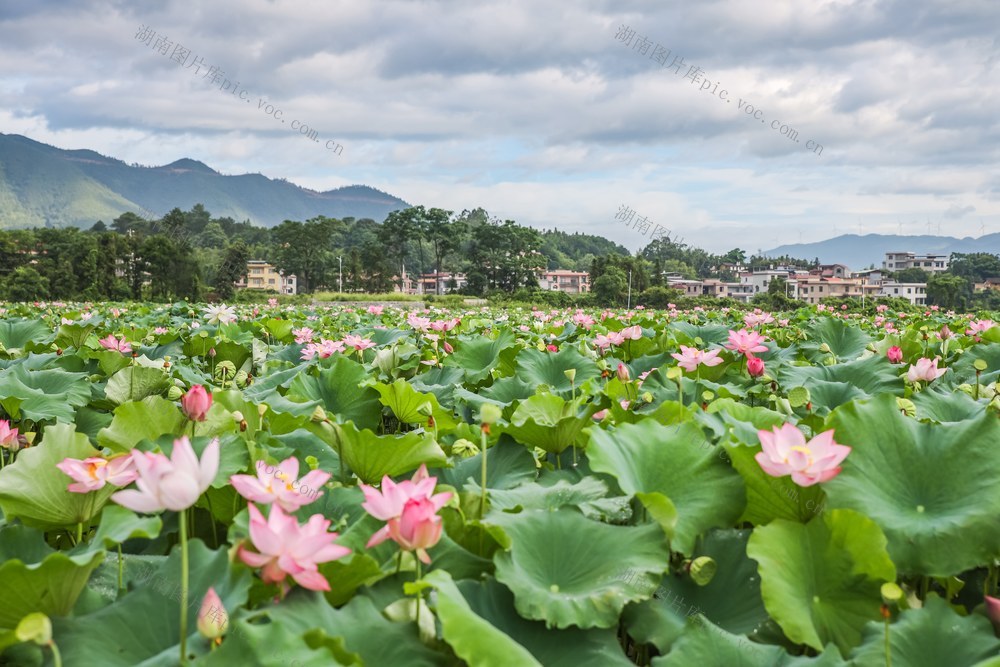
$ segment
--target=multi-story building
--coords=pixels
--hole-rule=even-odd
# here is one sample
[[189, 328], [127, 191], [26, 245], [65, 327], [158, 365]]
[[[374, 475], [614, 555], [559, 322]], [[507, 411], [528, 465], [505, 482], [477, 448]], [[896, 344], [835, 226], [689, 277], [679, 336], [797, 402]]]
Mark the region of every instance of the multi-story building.
[[237, 288], [269, 290], [284, 294], [297, 294], [297, 279], [295, 275], [284, 275], [282, 271], [277, 270], [275, 266], [263, 260], [249, 260], [247, 264], [247, 275], [236, 283]]
[[458, 290], [467, 286], [467, 276], [463, 273], [457, 273], [444, 272], [440, 273], [425, 273], [420, 276], [419, 283], [416, 287], [418, 294], [444, 294]]
[[817, 304], [828, 298], [850, 298], [875, 297], [879, 291], [880, 286], [866, 284], [860, 279], [823, 278], [814, 276], [796, 278], [790, 281], [790, 296], [810, 304]]
[[907, 299], [913, 305], [924, 305], [926, 302], [926, 283], [908, 283], [886, 282], [881, 285], [881, 290], [877, 296], [901, 298]]
[[898, 271], [911, 268], [919, 268], [929, 272], [942, 272], [947, 270], [949, 265], [949, 254], [927, 254], [921, 255], [911, 252], [890, 252], [885, 254], [882, 269], [889, 271]]
[[574, 294], [586, 293], [590, 291], [589, 272], [582, 272], [557, 269], [553, 270], [544, 270], [539, 273], [538, 280], [540, 288], [544, 290], [559, 291]]

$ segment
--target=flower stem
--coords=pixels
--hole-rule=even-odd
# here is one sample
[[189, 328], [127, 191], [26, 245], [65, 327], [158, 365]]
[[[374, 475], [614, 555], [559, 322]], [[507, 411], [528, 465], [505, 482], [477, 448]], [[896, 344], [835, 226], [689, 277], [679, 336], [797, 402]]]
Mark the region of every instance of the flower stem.
[[481, 429], [481, 440], [480, 453], [482, 458], [481, 477], [481, 499], [479, 510], [479, 519], [482, 520], [485, 510], [487, 475], [487, 436], [486, 431]]
[[[416, 604], [417, 602], [416, 615], [416, 624], [419, 632], [420, 624], [420, 611], [422, 599], [422, 590], [418, 590]], [[416, 577], [415, 581], [419, 582], [421, 578], [421, 562], [418, 556], [415, 558], [416, 566]]]
[[83, 526], [82, 522], [78, 522], [77, 526], [76, 539], [77, 544], [81, 544], [83, 537]]
[[124, 590], [123, 579], [123, 570], [124, 570], [122, 549], [120, 543], [117, 547], [118, 559], [118, 584], [119, 594]]
[[181, 579], [180, 622], [180, 662], [182, 666], [187, 664], [186, 646], [187, 642], [188, 583], [189, 565], [188, 558], [187, 537], [186, 510], [181, 510], [179, 514], [181, 559]]
[[61, 654], [55, 642], [50, 640], [48, 645], [51, 650], [53, 654], [53, 661], [55, 667], [62, 667]]
[[891, 667], [891, 655], [890, 632], [890, 622], [887, 616], [884, 621], [885, 631], [885, 659], [886, 667]]

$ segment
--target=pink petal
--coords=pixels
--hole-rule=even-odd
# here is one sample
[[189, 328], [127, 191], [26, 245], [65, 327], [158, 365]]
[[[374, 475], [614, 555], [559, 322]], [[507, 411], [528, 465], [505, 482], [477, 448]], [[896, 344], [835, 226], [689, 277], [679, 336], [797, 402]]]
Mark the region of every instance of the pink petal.
[[156, 498], [136, 490], [124, 490], [112, 494], [111, 499], [118, 504], [135, 512], [149, 514], [158, 512], [164, 509]]

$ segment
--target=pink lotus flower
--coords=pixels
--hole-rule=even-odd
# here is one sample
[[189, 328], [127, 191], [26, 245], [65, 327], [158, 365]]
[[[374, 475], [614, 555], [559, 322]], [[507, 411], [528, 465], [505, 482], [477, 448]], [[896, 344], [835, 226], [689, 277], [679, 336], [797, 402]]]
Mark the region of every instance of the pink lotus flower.
[[753, 377], [759, 377], [763, 375], [765, 371], [765, 364], [761, 358], [750, 356], [747, 360], [747, 372]]
[[262, 581], [269, 584], [279, 583], [285, 588], [285, 579], [289, 575], [302, 587], [316, 591], [330, 591], [330, 584], [318, 571], [318, 564], [339, 559], [351, 553], [351, 549], [333, 543], [338, 537], [338, 533], [328, 531], [331, 521], [318, 514], [312, 515], [306, 524], [300, 526], [294, 517], [287, 516], [278, 505], [272, 505], [266, 521], [255, 505], [251, 504], [247, 506], [250, 516], [249, 531], [252, 544], [258, 553], [248, 550], [244, 544], [239, 547], [238, 556], [248, 566], [261, 568]]
[[419, 559], [427, 565], [432, 560], [426, 550], [436, 545], [441, 536], [443, 525], [442, 518], [437, 515], [438, 507], [434, 501], [426, 497], [415, 497], [406, 501], [400, 517], [389, 519], [387, 527], [389, 531], [389, 535], [403, 550], [414, 551]]
[[384, 307], [380, 305], [372, 305], [367, 308], [367, 313], [378, 316], [382, 314]]
[[17, 428], [10, 428], [10, 422], [7, 420], [0, 420], [0, 447], [8, 449], [18, 445], [19, 432]]
[[81, 460], [69, 458], [63, 459], [56, 467], [77, 482], [68, 486], [68, 491], [75, 493], [88, 493], [102, 488], [109, 483], [115, 486], [124, 487], [132, 483], [138, 476], [133, 458], [128, 455], [123, 455], [108, 460], [101, 457], [92, 457]]
[[770, 313], [762, 312], [758, 309], [753, 313], [749, 313], [744, 316], [744, 322], [747, 328], [752, 328], [760, 325], [772, 323], [774, 322], [774, 318]]
[[693, 347], [680, 345], [681, 353], [673, 353], [671, 356], [679, 361], [678, 365], [689, 372], [695, 372], [700, 364], [711, 367], [721, 364], [724, 360], [718, 357], [720, 350], [716, 349], [707, 351], [703, 351]]
[[[435, 508], [435, 512], [445, 505], [452, 497], [452, 493], [448, 492], [432, 495], [437, 482], [436, 477], [429, 477], [425, 464], [423, 463], [411, 479], [395, 483], [388, 475], [384, 476], [381, 485], [381, 491], [364, 484], [358, 484], [366, 499], [362, 506], [373, 517], [387, 522], [400, 517], [408, 501], [418, 498], [428, 498]], [[390, 537], [390, 527], [388, 523], [371, 537], [365, 547], [371, 547], [380, 544]]]
[[110, 497], [115, 502], [133, 511], [147, 514], [166, 510], [181, 511], [191, 507], [208, 488], [214, 479], [219, 467], [219, 442], [217, 438], [212, 440], [205, 449], [199, 462], [187, 437], [175, 440], [171, 459], [160, 453], [150, 453], [133, 450], [131, 455], [138, 473], [136, 483], [138, 490], [125, 490], [117, 492]]
[[953, 334], [948, 326], [945, 324], [937, 334], [938, 338], [943, 341], [953, 336]]
[[546, 347], [547, 351], [552, 352], [558, 352], [558, 346], [554, 344], [547, 344]]
[[755, 455], [756, 461], [767, 474], [776, 477], [782, 477], [790, 474], [793, 483], [805, 487], [830, 480], [842, 471], [839, 465], [851, 451], [851, 447], [838, 444], [833, 439], [833, 430], [829, 430], [817, 435], [807, 443], [802, 432], [792, 424], [786, 423], [780, 429], [774, 426], [773, 431], [761, 430], [757, 432], [763, 450]]
[[595, 323], [594, 319], [581, 311], [577, 311], [574, 315], [572, 319], [575, 324], [589, 330]]
[[231, 476], [230, 481], [237, 492], [247, 500], [264, 504], [275, 503], [287, 512], [294, 513], [301, 507], [315, 501], [319, 496], [318, 490], [330, 479], [330, 473], [314, 469], [298, 480], [299, 462], [296, 458], [290, 457], [275, 467], [264, 465], [262, 460], [257, 462], [257, 476], [241, 474]]
[[985, 608], [987, 615], [994, 627], [995, 634], [1000, 635], [1000, 599], [987, 595], [984, 598]]
[[155, 327], [153, 331], [154, 335], [162, 335], [168, 333], [168, 329], [164, 327]]
[[620, 332], [609, 332], [606, 336], [602, 334], [598, 334], [595, 338], [595, 344], [599, 349], [604, 350], [611, 345], [622, 345], [625, 339]]
[[426, 331], [430, 325], [430, 318], [420, 317], [411, 311], [407, 318], [407, 323], [413, 328], [418, 331]]
[[947, 368], [938, 369], [937, 365], [940, 357], [936, 357], [932, 360], [927, 358], [920, 358], [916, 363], [911, 365], [906, 376], [908, 381], [913, 382], [922, 380], [928, 382], [933, 381], [947, 372]]
[[889, 361], [894, 364], [898, 363], [902, 361], [903, 355], [901, 348], [898, 346], [891, 346], [887, 351], [886, 355]]
[[212, 404], [213, 400], [211, 394], [207, 392], [202, 385], [194, 385], [181, 397], [181, 402], [182, 410], [189, 419], [193, 421], [202, 422], [206, 420], [207, 414]]
[[984, 320], [977, 320], [970, 322], [969, 327], [965, 334], [974, 335], [985, 332], [991, 328], [996, 324], [991, 320], [986, 319]]
[[342, 341], [345, 347], [352, 347], [357, 351], [361, 351], [376, 346], [376, 344], [370, 340], [356, 335], [349, 335], [344, 336], [343, 341]]
[[637, 325], [623, 329], [619, 333], [623, 339], [628, 340], [638, 340], [642, 338], [642, 328]]
[[876, 306], [876, 311], [879, 313], [883, 313], [887, 311], [889, 306], [884, 304], [880, 304]]
[[619, 363], [616, 370], [616, 376], [619, 381], [624, 382], [629, 382], [631, 379], [630, 371], [623, 363]]
[[766, 352], [768, 348], [762, 344], [767, 338], [754, 331], [750, 331], [746, 329], [738, 331], [729, 330], [729, 342], [724, 346], [728, 349], [750, 357], [753, 353], [760, 352]]
[[310, 343], [303, 348], [301, 355], [302, 360], [309, 360], [318, 355], [322, 359], [328, 358], [337, 352], [341, 352], [345, 349], [345, 345], [343, 341], [333, 341], [324, 339], [319, 343]]
[[295, 337], [295, 344], [301, 344], [311, 342], [315, 332], [310, 328], [306, 327], [302, 327], [298, 329], [292, 329], [292, 333]]
[[267, 301], [269, 307], [277, 307], [278, 305], [278, 300], [275, 298], [269, 298]]
[[105, 349], [119, 352], [125, 354], [131, 354], [133, 351], [129, 342], [123, 337], [119, 341], [113, 334], [109, 334], [107, 337], [98, 341]]
[[200, 608], [197, 618], [197, 627], [200, 634], [208, 639], [214, 639], [224, 636], [228, 622], [228, 614], [213, 586], [207, 592]]

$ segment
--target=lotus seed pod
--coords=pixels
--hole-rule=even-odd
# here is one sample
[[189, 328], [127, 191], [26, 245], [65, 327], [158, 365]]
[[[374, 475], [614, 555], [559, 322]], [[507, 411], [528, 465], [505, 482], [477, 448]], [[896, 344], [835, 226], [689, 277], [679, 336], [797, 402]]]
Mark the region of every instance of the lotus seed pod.
[[710, 557], [702, 556], [694, 559], [691, 563], [689, 572], [692, 579], [697, 585], [702, 586], [708, 585], [714, 577], [717, 571], [717, 563]]

